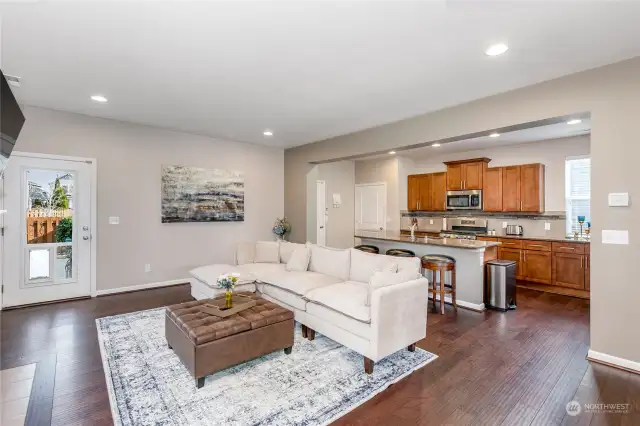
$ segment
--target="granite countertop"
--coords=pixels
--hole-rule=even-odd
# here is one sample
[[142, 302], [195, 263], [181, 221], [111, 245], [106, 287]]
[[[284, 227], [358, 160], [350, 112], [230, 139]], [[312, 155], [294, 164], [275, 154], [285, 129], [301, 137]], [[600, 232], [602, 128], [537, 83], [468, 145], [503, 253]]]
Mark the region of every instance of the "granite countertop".
[[588, 244], [590, 243], [590, 239], [584, 238], [579, 238], [577, 239], [573, 237], [558, 235], [548, 235], [542, 236], [528, 235], [526, 234], [521, 236], [515, 235], [509, 235], [498, 233], [496, 235], [478, 234], [478, 236], [488, 237], [493, 238], [516, 239], [523, 240], [536, 240], [540, 241], [561, 242], [568, 242]]
[[392, 241], [412, 244], [425, 245], [444, 246], [453, 248], [468, 249], [484, 249], [500, 245], [499, 242], [442, 238], [422, 237], [417, 237], [413, 239], [408, 235], [404, 235], [396, 231], [357, 231], [354, 236], [358, 238], [371, 239], [387, 241]]

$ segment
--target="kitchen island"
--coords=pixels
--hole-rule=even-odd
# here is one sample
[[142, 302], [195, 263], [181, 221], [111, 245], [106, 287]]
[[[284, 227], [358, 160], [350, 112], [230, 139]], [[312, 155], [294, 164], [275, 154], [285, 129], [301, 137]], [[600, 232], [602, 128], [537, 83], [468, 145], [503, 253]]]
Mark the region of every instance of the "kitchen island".
[[[419, 257], [429, 254], [440, 254], [453, 257], [456, 261], [456, 300], [459, 307], [480, 311], [484, 311], [484, 274], [485, 254], [489, 258], [495, 258], [495, 251], [500, 242], [445, 238], [417, 237], [413, 239], [408, 235], [404, 235], [398, 232], [388, 231], [357, 231], [354, 236], [361, 241], [355, 244], [367, 244], [377, 246], [383, 255], [389, 249], [395, 248], [411, 250]], [[448, 295], [444, 301], [450, 302]], [[449, 276], [445, 281], [449, 283]]]

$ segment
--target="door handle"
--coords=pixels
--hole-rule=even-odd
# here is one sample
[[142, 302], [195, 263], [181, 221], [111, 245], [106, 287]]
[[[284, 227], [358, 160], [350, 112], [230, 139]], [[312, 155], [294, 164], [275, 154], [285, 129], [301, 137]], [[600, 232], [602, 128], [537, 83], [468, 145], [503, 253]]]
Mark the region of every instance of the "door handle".
[[91, 238], [88, 236], [83, 236], [83, 240], [88, 240]]
[[318, 228], [323, 229], [324, 229], [324, 226], [321, 226]]
[[86, 225], [82, 227], [82, 230], [87, 231], [89, 230], [89, 227]]

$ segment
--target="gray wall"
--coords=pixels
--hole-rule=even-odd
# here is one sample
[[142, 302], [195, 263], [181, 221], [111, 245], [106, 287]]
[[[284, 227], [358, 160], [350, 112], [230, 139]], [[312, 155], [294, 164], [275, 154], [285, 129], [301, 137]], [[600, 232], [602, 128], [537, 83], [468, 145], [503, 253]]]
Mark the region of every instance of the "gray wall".
[[[611, 192], [629, 192], [632, 199], [638, 194], [640, 145], [637, 141], [638, 133], [636, 120], [640, 113], [640, 57], [623, 62], [557, 79], [402, 121], [291, 149], [285, 151], [285, 211], [297, 231], [292, 235], [294, 239], [304, 240], [306, 211], [305, 178], [312, 161], [320, 161], [392, 149], [417, 143], [497, 129], [507, 126], [578, 113], [591, 112], [592, 129], [591, 140], [592, 174], [592, 217], [593, 233], [591, 269], [591, 349], [614, 356], [640, 362], [640, 340], [633, 335], [634, 325], [640, 323], [640, 311], [636, 306], [640, 298], [636, 265], [640, 252], [639, 231], [640, 203], [632, 203], [628, 208], [610, 208], [607, 204], [607, 194]], [[602, 229], [627, 229], [630, 233], [630, 245], [605, 245], [600, 242]]]
[[[283, 150], [225, 141], [200, 136], [163, 130], [155, 128], [31, 107], [25, 107], [26, 123], [16, 147], [18, 151], [96, 158], [98, 162], [97, 210], [97, 288], [100, 290], [175, 279], [187, 278], [189, 269], [216, 262], [232, 262], [236, 242], [263, 239], [273, 240], [271, 228], [275, 218], [283, 216]], [[245, 221], [236, 223], [204, 223], [162, 224], [160, 214], [160, 174], [162, 164], [186, 165], [215, 168], [228, 168], [245, 172]], [[120, 225], [108, 225], [108, 216], [120, 216]], [[151, 263], [151, 273], [144, 273], [144, 263]]]

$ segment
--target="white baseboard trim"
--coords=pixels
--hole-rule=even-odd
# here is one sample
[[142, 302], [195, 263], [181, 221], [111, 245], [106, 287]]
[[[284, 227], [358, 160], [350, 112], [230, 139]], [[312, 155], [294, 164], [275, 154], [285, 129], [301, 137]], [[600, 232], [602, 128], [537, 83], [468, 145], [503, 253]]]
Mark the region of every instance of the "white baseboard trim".
[[[479, 312], [482, 312], [486, 310], [484, 303], [480, 304], [476, 304], [464, 301], [457, 299], [456, 302], [457, 306], [463, 308]], [[451, 297], [450, 295], [445, 295], [445, 304], [452, 304]], [[436, 300], [440, 301], [440, 295], [436, 293]]]
[[159, 282], [149, 283], [132, 286], [116, 288], [101, 290], [96, 290], [96, 296], [101, 296], [113, 294], [143, 290], [176, 285], [183, 284], [187, 284], [191, 281], [187, 278], [183, 279], [170, 280]]
[[637, 362], [617, 357], [607, 354], [595, 351], [589, 349], [588, 351], [587, 358], [588, 360], [610, 366], [615, 368], [619, 368], [628, 371], [638, 374], [640, 374], [640, 362]]

